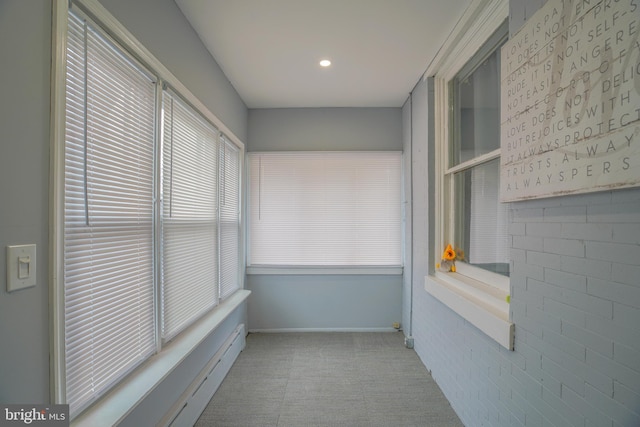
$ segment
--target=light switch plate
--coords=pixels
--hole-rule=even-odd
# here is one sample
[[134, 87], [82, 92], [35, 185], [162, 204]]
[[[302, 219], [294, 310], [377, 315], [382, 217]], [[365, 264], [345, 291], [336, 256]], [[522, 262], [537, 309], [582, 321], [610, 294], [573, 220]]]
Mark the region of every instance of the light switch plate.
[[7, 291], [10, 292], [21, 289], [31, 287], [36, 285], [36, 244], [24, 245], [7, 246], [6, 255], [7, 253]]

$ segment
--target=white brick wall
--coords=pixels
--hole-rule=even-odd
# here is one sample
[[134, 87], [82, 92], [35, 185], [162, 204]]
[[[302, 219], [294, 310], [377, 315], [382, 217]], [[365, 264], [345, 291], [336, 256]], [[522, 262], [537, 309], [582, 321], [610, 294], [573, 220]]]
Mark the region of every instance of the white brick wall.
[[[416, 351], [439, 385], [466, 426], [556, 426], [605, 427], [640, 426], [640, 188], [510, 203], [511, 219], [508, 228], [511, 241], [511, 315], [515, 326], [515, 351], [509, 352], [429, 295], [424, 289], [429, 233], [426, 224], [414, 223], [414, 238], [412, 328]], [[427, 162], [414, 157], [414, 191], [424, 192], [413, 196], [413, 218], [428, 218], [429, 210], [426, 183], [415, 178], [425, 176]], [[545, 1], [539, 0], [511, 0], [512, 25], [520, 25]], [[426, 137], [414, 134], [413, 153], [422, 152], [427, 146]], [[419, 96], [413, 99], [414, 107], [427, 99]]]

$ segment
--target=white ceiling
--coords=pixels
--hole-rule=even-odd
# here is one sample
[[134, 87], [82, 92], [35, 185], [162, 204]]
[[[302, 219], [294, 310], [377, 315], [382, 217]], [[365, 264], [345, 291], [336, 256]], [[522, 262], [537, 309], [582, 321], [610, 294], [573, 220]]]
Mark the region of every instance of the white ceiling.
[[[174, 0], [249, 108], [336, 107], [401, 107], [471, 0]], [[329, 58], [333, 64], [326, 69], [317, 64], [323, 58]]]

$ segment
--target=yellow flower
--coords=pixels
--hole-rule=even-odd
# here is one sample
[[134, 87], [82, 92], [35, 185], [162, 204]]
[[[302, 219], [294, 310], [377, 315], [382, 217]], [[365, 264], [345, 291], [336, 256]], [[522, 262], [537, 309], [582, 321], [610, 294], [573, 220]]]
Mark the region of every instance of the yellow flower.
[[455, 260], [456, 256], [456, 254], [451, 245], [450, 243], [446, 248], [443, 254], [443, 258], [450, 261]]

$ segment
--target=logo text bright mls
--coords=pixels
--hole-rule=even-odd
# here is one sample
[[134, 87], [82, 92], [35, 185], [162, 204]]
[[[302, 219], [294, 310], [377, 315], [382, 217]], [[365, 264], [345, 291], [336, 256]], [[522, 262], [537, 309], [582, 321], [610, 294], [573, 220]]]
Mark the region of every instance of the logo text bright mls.
[[4, 410], [4, 421], [0, 415], [0, 425], [29, 425], [35, 422], [38, 425], [61, 425], [56, 422], [62, 422], [68, 426], [68, 405], [58, 405], [52, 410], [48, 407], [36, 405], [38, 407], [23, 408], [27, 405], [2, 405]]

